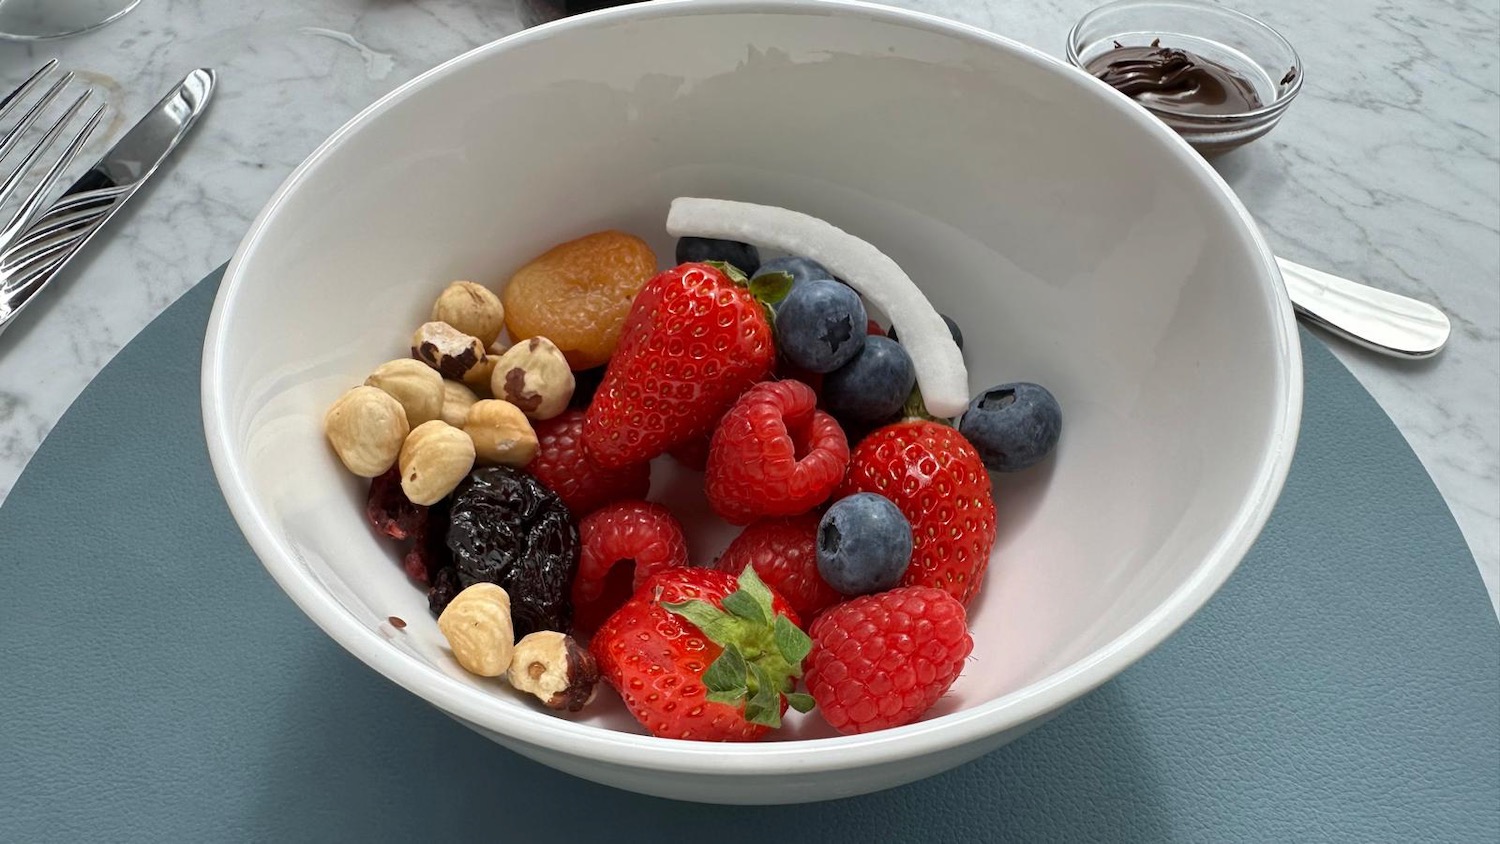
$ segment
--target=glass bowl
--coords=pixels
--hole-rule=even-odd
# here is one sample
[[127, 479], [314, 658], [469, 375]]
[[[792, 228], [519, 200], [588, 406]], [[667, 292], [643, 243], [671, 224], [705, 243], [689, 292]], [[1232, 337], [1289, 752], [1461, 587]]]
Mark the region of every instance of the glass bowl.
[[1299, 56], [1288, 41], [1269, 25], [1248, 15], [1194, 0], [1115, 0], [1084, 15], [1068, 33], [1067, 59], [1075, 66], [1086, 70], [1090, 63], [1116, 47], [1146, 47], [1159, 40], [1160, 46], [1186, 50], [1237, 73], [1250, 83], [1264, 106], [1231, 114], [1205, 114], [1186, 108], [1145, 101], [1140, 103], [1179, 134], [1203, 155], [1213, 155], [1241, 146], [1266, 134], [1276, 125], [1302, 87], [1303, 71]]

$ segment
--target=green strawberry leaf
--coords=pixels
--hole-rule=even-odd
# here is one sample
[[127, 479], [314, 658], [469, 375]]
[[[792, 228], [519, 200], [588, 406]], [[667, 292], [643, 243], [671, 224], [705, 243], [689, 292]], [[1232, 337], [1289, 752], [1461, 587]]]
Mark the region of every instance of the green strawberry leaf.
[[739, 578], [739, 586], [735, 593], [744, 593], [754, 601], [761, 611], [761, 619], [768, 620], [776, 616], [772, 605], [773, 597], [770, 590], [761, 579], [753, 566], [747, 566]]
[[744, 637], [744, 622], [703, 600], [692, 599], [687, 601], [662, 603], [663, 608], [687, 620], [699, 629], [710, 641], [722, 645], [740, 640]]
[[902, 419], [921, 419], [952, 427], [954, 423], [952, 419], [935, 416], [928, 411], [919, 385], [915, 385], [903, 406]]
[[747, 689], [742, 689], [735, 691], [710, 691], [705, 695], [705, 699], [709, 701], [733, 706], [737, 706], [745, 700], [747, 693]]
[[747, 277], [743, 271], [728, 262], [718, 261], [706, 261], [705, 263], [717, 269], [725, 275], [735, 284], [741, 286], [746, 286], [748, 281]]
[[735, 692], [743, 696], [747, 690], [748, 666], [737, 645], [729, 644], [723, 652], [705, 671], [701, 679], [705, 687], [714, 692]]
[[785, 616], [777, 616], [773, 630], [775, 646], [792, 671], [792, 676], [801, 676], [801, 664], [811, 650], [812, 644], [810, 637], [795, 625]]
[[786, 695], [789, 705], [795, 710], [801, 713], [805, 713], [811, 711], [815, 706], [815, 702], [812, 696], [808, 694], [799, 692], [794, 692]]
[[726, 596], [722, 602], [724, 609], [736, 617], [758, 625], [765, 625], [770, 621], [764, 614], [760, 606], [754, 598], [741, 589]]
[[783, 301], [790, 293], [796, 280], [791, 274], [783, 272], [773, 272], [756, 276], [749, 281], [749, 291], [756, 300], [767, 306], [773, 306]]
[[781, 693], [776, 683], [765, 669], [757, 663], [751, 663], [750, 668], [755, 681], [755, 691], [746, 704], [745, 717], [748, 722], [775, 728], [781, 725], [780, 705]]

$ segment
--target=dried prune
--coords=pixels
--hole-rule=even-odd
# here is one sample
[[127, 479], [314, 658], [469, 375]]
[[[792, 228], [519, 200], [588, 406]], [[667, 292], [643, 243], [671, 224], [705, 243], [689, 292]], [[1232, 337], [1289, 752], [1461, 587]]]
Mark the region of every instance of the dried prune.
[[569, 633], [572, 617], [570, 586], [578, 564], [580, 546], [577, 530], [563, 501], [528, 473], [506, 466], [476, 468], [453, 492], [447, 540], [463, 588], [478, 582], [492, 582], [504, 588], [510, 596], [512, 620], [517, 639], [541, 629]]
[[434, 616], [440, 615], [447, 606], [462, 589], [456, 567], [448, 566], [437, 571], [432, 579], [432, 584], [428, 591], [429, 607]]
[[425, 519], [426, 508], [412, 503], [407, 497], [401, 486], [399, 468], [393, 466], [389, 471], [372, 479], [369, 488], [365, 512], [369, 523], [380, 533], [393, 539], [402, 540], [409, 538]]
[[422, 518], [411, 532], [413, 543], [403, 558], [403, 568], [410, 577], [423, 584], [431, 583], [438, 570], [453, 565], [452, 556], [446, 545], [449, 503], [446, 498], [426, 509]]

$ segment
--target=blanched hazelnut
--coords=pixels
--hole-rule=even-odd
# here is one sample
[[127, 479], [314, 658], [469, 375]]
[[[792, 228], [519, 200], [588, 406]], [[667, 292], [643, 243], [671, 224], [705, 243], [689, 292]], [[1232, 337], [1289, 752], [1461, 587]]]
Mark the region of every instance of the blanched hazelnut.
[[439, 616], [438, 627], [448, 642], [456, 661], [466, 670], [479, 676], [496, 677], [503, 675], [511, 664], [514, 645], [514, 637], [508, 592], [494, 583], [480, 582], [466, 588], [457, 594]]
[[432, 420], [414, 428], [406, 438], [399, 456], [399, 463], [402, 489], [412, 503], [424, 506], [435, 504], [450, 493], [471, 470], [475, 461], [475, 449], [472, 439], [463, 431], [440, 420]]
[[344, 465], [356, 475], [369, 478], [377, 477], [387, 471], [396, 461], [410, 428], [402, 405], [388, 393], [371, 386], [358, 386], [345, 393], [329, 409], [324, 419], [325, 434]]
[[457, 428], [462, 428], [467, 418], [470, 407], [481, 399], [476, 393], [464, 384], [454, 381], [443, 379], [442, 384], [444, 394], [440, 417], [445, 422]]
[[365, 384], [382, 390], [400, 402], [406, 413], [408, 424], [415, 427], [439, 417], [443, 401], [442, 378], [436, 371], [419, 361], [407, 358], [395, 360], [383, 364], [366, 380]]
[[571, 637], [556, 631], [537, 631], [526, 636], [516, 643], [506, 677], [514, 688], [535, 696], [551, 709], [577, 712], [593, 699], [599, 675], [596, 661], [590, 652]]
[[455, 281], [446, 287], [438, 297], [431, 312], [431, 320], [446, 323], [460, 331], [478, 338], [486, 346], [496, 341], [504, 326], [504, 309], [499, 297], [484, 286], [470, 281]]
[[502, 355], [495, 365], [491, 379], [491, 391], [496, 398], [506, 400], [517, 406], [532, 420], [545, 420], [555, 417], [566, 409], [576, 386], [575, 378], [565, 357], [558, 347], [545, 337], [535, 337], [518, 343]]
[[539, 448], [539, 442], [534, 430], [522, 411], [511, 403], [501, 400], [481, 400], [471, 406], [463, 429], [473, 439], [479, 462], [522, 468], [534, 458]]
[[444, 322], [428, 322], [419, 327], [413, 335], [411, 342], [412, 357], [437, 370], [443, 377], [462, 381], [470, 370], [481, 363], [485, 359], [484, 345], [479, 339], [460, 331]]

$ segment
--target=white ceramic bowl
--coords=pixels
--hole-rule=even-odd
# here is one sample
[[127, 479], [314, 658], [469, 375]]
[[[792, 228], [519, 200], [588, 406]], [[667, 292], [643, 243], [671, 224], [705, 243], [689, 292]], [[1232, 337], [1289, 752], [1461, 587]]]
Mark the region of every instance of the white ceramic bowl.
[[[970, 760], [1014, 738], [1140, 658], [1186, 621], [1232, 572], [1272, 509], [1292, 456], [1301, 406], [1300, 358], [1292, 314], [1271, 256], [1242, 207], [1211, 169], [1156, 119], [1082, 72], [993, 34], [916, 13], [844, 2], [694, 0], [633, 6], [547, 25], [474, 50], [405, 85], [348, 123], [291, 176], [256, 220], [226, 273], [206, 338], [202, 405], [213, 463], [231, 510], [268, 571], [319, 626], [364, 662], [485, 736], [527, 756], [593, 781], [688, 800], [774, 803], [836, 798], [913, 781]], [[777, 741], [725, 747], [642, 736], [616, 701], [574, 719], [553, 716], [498, 684], [467, 676], [450, 658], [424, 600], [361, 518], [364, 484], [344, 473], [320, 436], [323, 409], [380, 362], [398, 355], [443, 283], [461, 277], [498, 285], [521, 263], [559, 241], [609, 226], [646, 236], [665, 262], [673, 252], [662, 224], [676, 195], [717, 196], [783, 205], [828, 219], [890, 253], [965, 330], [972, 388], [1025, 379], [1049, 385], [1065, 409], [1064, 439], [1055, 460], [1024, 475], [998, 477], [1001, 528], [985, 591], [971, 608], [976, 651], [954, 690], [921, 723], [868, 735], [837, 738], [808, 718]], [[654, 494], [687, 502], [696, 481], [659, 465]], [[694, 555], [708, 561], [728, 534], [695, 520]]]

